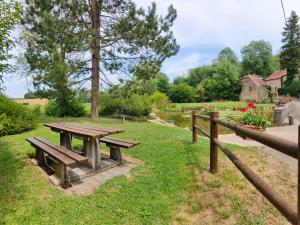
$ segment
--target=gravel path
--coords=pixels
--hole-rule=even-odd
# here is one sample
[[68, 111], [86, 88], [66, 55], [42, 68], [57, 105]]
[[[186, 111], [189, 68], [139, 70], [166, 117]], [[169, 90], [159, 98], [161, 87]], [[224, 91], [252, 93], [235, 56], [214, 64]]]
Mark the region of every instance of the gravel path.
[[[254, 146], [258, 147], [262, 150], [285, 163], [291, 168], [294, 170], [297, 170], [297, 160], [277, 151], [271, 148], [265, 146], [260, 143], [257, 142], [252, 140], [244, 140], [234, 134], [230, 134], [226, 135], [219, 135], [219, 139], [224, 142], [226, 143], [230, 143], [245, 147], [250, 146]], [[298, 126], [300, 125], [300, 121], [295, 120], [295, 125], [292, 126], [274, 127], [267, 129], [266, 133], [285, 139], [292, 142], [298, 143]], [[299, 120], [300, 118], [300, 102], [298, 103], [297, 101], [297, 107], [299, 107]]]

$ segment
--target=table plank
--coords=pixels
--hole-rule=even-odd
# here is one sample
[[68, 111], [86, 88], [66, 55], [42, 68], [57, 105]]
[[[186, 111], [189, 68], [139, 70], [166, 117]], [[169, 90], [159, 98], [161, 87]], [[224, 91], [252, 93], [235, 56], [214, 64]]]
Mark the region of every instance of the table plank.
[[61, 123], [67, 125], [74, 127], [84, 128], [92, 130], [107, 132], [111, 133], [109, 134], [113, 134], [122, 133], [126, 131], [124, 130], [117, 129], [111, 128], [107, 128], [95, 126], [83, 124], [72, 123], [70, 122], [64, 122], [66, 123]]
[[59, 131], [63, 131], [67, 132], [80, 136], [84, 136], [88, 137], [97, 138], [106, 136], [110, 134], [109, 132], [100, 131], [90, 130], [82, 128], [78, 128], [70, 126], [64, 125], [57, 123], [54, 123], [50, 124], [45, 124], [43, 125], [52, 129], [55, 129]]

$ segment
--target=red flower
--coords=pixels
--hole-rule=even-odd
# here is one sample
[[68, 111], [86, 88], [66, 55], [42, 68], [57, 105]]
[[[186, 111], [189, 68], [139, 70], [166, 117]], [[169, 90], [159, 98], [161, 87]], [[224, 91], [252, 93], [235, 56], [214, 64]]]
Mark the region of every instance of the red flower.
[[247, 112], [249, 108], [245, 107], [247, 108], [242, 108], [238, 110], [242, 112]]
[[253, 109], [256, 109], [256, 105], [252, 102], [249, 102], [248, 104], [248, 108], [249, 107]]

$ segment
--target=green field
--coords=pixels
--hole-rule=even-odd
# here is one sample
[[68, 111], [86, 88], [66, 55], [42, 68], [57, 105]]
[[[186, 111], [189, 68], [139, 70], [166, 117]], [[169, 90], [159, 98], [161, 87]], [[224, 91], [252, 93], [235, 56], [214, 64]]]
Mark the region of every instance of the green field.
[[[196, 109], [200, 107], [207, 107], [210, 109], [218, 111], [231, 110], [236, 110], [247, 106], [247, 102], [238, 101], [240, 102], [228, 101], [218, 101], [218, 102], [198, 103], [172, 103], [168, 104], [166, 110], [171, 111], [179, 111]], [[276, 105], [272, 103], [257, 103], [256, 105], [258, 109], [271, 108], [272, 108]]]
[[[168, 224], [175, 221], [185, 224], [184, 219], [176, 213], [181, 210], [181, 206], [185, 206], [190, 209], [189, 213], [201, 213], [209, 207], [210, 200], [196, 200], [192, 193], [200, 190], [204, 191], [209, 189], [214, 192], [216, 187], [225, 187], [233, 182], [233, 177], [239, 176], [239, 179], [234, 178], [234, 182], [247, 190], [247, 182], [234, 168], [223, 168], [219, 176], [213, 176], [206, 182], [202, 182], [205, 188], [198, 189], [200, 184], [196, 179], [201, 173], [205, 173], [209, 167], [208, 150], [208, 140], [200, 138], [199, 144], [191, 144], [191, 132], [180, 128], [173, 128], [147, 123], [126, 122], [123, 126], [118, 120], [106, 119], [54, 119], [44, 118], [45, 122], [58, 121], [72, 121], [95, 124], [107, 127], [121, 128], [127, 130], [120, 137], [138, 141], [142, 144], [126, 152], [126, 154], [143, 161], [142, 165], [132, 170], [132, 178], [117, 177], [99, 188], [91, 195], [80, 197], [65, 196], [62, 191], [52, 186], [38, 169], [29, 162], [29, 155], [34, 154], [34, 149], [26, 142], [25, 138], [35, 136], [42, 136], [58, 144], [58, 135], [40, 124], [36, 130], [17, 135], [0, 137], [0, 224], [133, 224]], [[248, 210], [248, 203], [241, 197], [232, 192], [233, 200], [225, 198], [221, 200], [228, 203], [226, 216], [217, 209], [215, 218], [216, 224], [235, 216], [240, 224], [257, 224], [256, 220], [264, 221], [264, 211], [262, 211], [258, 218]], [[266, 203], [264, 205], [272, 215], [278, 217], [278, 213]], [[223, 181], [223, 173], [234, 170], [228, 178]], [[198, 206], [199, 203], [208, 205], [204, 208]], [[239, 201], [239, 207], [236, 209], [236, 201]], [[223, 210], [222, 206], [218, 206], [219, 210]], [[249, 150], [238, 150], [244, 152]]]

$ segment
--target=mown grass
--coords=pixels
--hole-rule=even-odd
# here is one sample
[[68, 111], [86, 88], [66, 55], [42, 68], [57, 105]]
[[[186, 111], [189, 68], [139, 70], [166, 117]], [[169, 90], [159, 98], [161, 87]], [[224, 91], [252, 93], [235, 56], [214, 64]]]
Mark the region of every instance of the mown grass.
[[[207, 209], [211, 200], [195, 198], [191, 193], [196, 192], [200, 186], [212, 192], [235, 179], [229, 174], [229, 179], [223, 179], [221, 175], [217, 176], [211, 176], [208, 181], [204, 180], [203, 185], [198, 186], [202, 173], [206, 173], [208, 166], [209, 145], [208, 140], [201, 138], [198, 144], [192, 144], [190, 131], [179, 128], [173, 128], [147, 123], [126, 122], [123, 126], [119, 120], [105, 119], [52, 119], [45, 117], [44, 122], [63, 121], [73, 121], [125, 129], [126, 132], [117, 136], [141, 142], [139, 146], [127, 151], [125, 153], [145, 162], [140, 166], [132, 170], [132, 178], [118, 177], [108, 182], [87, 196], [73, 197], [64, 195], [62, 191], [52, 186], [42, 172], [30, 163], [27, 155], [34, 154], [34, 149], [26, 142], [25, 138], [35, 136], [42, 136], [53, 142], [58, 143], [58, 135], [40, 124], [37, 130], [17, 135], [8, 136], [0, 138], [0, 224], [144, 224], [169, 224], [175, 222], [186, 224], [184, 219], [177, 215], [182, 205], [189, 205], [197, 213]], [[219, 213], [218, 220], [226, 220], [230, 217], [227, 212], [242, 212], [247, 217], [246, 224], [255, 224], [256, 218], [247, 210], [248, 204], [229, 204], [230, 209], [222, 208]], [[212, 199], [223, 203], [229, 201], [237, 195], [234, 191], [225, 196], [219, 196], [220, 200]], [[264, 225], [263, 213], [260, 218]], [[243, 197], [239, 195], [239, 201], [243, 201]], [[264, 207], [265, 202], [259, 206]]]
[[[127, 224], [166, 224], [172, 220], [172, 211], [176, 210], [178, 204], [186, 201], [185, 193], [192, 176], [186, 166], [189, 164], [189, 148], [195, 148], [191, 144], [190, 132], [177, 128], [168, 128], [147, 123], [134, 123], [128, 122], [124, 125], [119, 124], [119, 121], [106, 119], [96, 120], [80, 119], [76, 122], [101, 123], [102, 126], [123, 128], [127, 131], [121, 137], [140, 141], [141, 145], [127, 152], [130, 155], [144, 161], [144, 165], [133, 170], [134, 179], [128, 180], [124, 177], [119, 177], [107, 183], [92, 194], [84, 197], [67, 197], [59, 190], [51, 185], [37, 168], [30, 164], [28, 160], [28, 154], [34, 154], [34, 149], [25, 141], [25, 137], [42, 136], [58, 144], [58, 135], [41, 125], [36, 130], [18, 135], [8, 136], [0, 138], [0, 224]], [[199, 143], [199, 149], [207, 146]]]
[[[247, 103], [242, 101], [216, 101], [218, 102], [198, 103], [172, 103], [168, 104], [166, 110], [170, 111], [174, 111], [191, 110], [195, 108], [202, 107], [211, 107], [215, 110], [217, 111], [232, 110], [236, 110], [247, 106]], [[273, 108], [275, 105], [272, 103], [256, 103], [256, 105], [259, 109], [268, 108]]]

